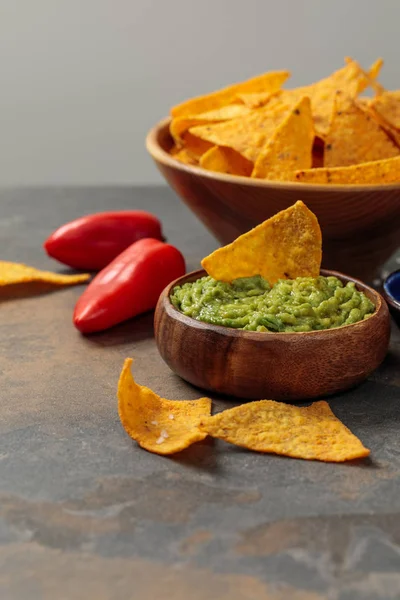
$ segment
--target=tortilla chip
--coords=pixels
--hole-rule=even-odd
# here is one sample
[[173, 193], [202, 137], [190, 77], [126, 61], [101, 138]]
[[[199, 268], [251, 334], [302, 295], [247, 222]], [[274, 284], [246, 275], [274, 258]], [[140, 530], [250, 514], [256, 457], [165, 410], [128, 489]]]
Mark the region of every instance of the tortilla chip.
[[237, 99], [241, 101], [246, 106], [252, 109], [260, 107], [268, 103], [271, 98], [275, 95], [268, 92], [260, 92], [258, 93], [245, 93], [237, 94]]
[[79, 284], [85, 282], [90, 278], [90, 274], [65, 275], [41, 270], [22, 264], [4, 261], [0, 261], [0, 286], [32, 282], [41, 282], [63, 286]]
[[172, 154], [174, 158], [185, 164], [192, 165], [198, 165], [199, 161], [192, 155], [188, 152], [186, 148], [182, 148]]
[[263, 400], [243, 404], [202, 420], [200, 427], [203, 432], [211, 436], [254, 451], [277, 454], [297, 458], [330, 462], [340, 462], [367, 457], [371, 452], [362, 443], [332, 412], [327, 402], [319, 401], [307, 407], [299, 407], [269, 400]]
[[312, 111], [316, 132], [320, 137], [324, 138], [329, 131], [333, 110], [336, 91], [340, 89], [348, 96], [353, 98], [368, 85], [368, 80], [359, 65], [354, 61], [350, 61], [341, 69], [333, 73], [328, 77], [310, 85], [289, 90], [283, 90], [276, 94], [267, 104], [270, 108], [281, 103], [293, 107], [302, 97], [307, 96], [310, 98]]
[[285, 116], [287, 112], [286, 106], [280, 106], [272, 110], [267, 106], [252, 111], [246, 116], [221, 123], [195, 127], [189, 130], [190, 134], [215, 145], [220, 146], [224, 146], [232, 148], [251, 162], [255, 162], [261, 150], [272, 135]]
[[325, 184], [383, 184], [400, 183], [400, 156], [393, 158], [379, 161], [363, 163], [347, 167], [327, 168], [320, 168], [300, 171], [296, 172], [294, 179], [302, 183]]
[[200, 160], [200, 166], [208, 170], [229, 174], [243, 176], [250, 176], [254, 165], [234, 150], [230, 148], [218, 146], [214, 146], [203, 155]]
[[246, 115], [250, 112], [250, 109], [246, 106], [242, 104], [233, 104], [224, 107], [194, 116], [183, 117], [179, 117], [172, 120], [170, 126], [170, 132], [176, 143], [179, 143], [182, 139], [182, 134], [192, 127], [209, 123], [217, 123]]
[[294, 279], [298, 277], [315, 277], [319, 275], [322, 256], [322, 242], [321, 231], [316, 217], [301, 200], [292, 206], [274, 216], [238, 238], [234, 242], [215, 251], [204, 259], [201, 264], [210, 276], [218, 280], [228, 282], [238, 278], [259, 275], [263, 276], [272, 286], [280, 279]]
[[384, 62], [382, 58], [378, 58], [371, 66], [368, 72], [369, 79], [376, 80], [378, 77]]
[[238, 93], [271, 92], [277, 91], [291, 74], [287, 71], [271, 71], [246, 81], [232, 85], [209, 94], [190, 99], [176, 106], [171, 109], [171, 116], [174, 117], [192, 116], [222, 107], [235, 101], [235, 98]]
[[251, 176], [272, 180], [285, 180], [294, 171], [300, 168], [309, 169], [312, 165], [312, 151], [315, 134], [310, 102], [309, 97], [304, 97], [299, 102], [281, 123], [258, 156]]
[[326, 139], [324, 163], [326, 167], [346, 166], [389, 158], [399, 155], [400, 151], [380, 126], [351, 99], [338, 93], [331, 127]]
[[202, 398], [192, 401], [165, 400], [146, 387], [136, 383], [131, 373], [132, 358], [126, 358], [124, 364], [118, 384], [118, 411], [122, 425], [131, 438], [135, 440], [140, 446], [153, 453], [165, 455], [176, 453], [205, 438], [207, 434], [201, 431], [198, 426], [201, 419], [210, 415], [211, 409], [211, 400], [207, 398]]
[[376, 97], [371, 101], [371, 107], [388, 125], [400, 131], [400, 89], [395, 91], [385, 91], [383, 94]]

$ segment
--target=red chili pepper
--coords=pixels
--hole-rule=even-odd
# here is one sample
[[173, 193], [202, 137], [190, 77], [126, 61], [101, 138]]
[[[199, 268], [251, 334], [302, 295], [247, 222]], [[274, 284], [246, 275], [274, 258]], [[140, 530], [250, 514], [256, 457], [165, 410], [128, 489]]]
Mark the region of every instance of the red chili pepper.
[[53, 233], [44, 243], [44, 247], [49, 256], [73, 268], [82, 270], [97, 271], [105, 267], [117, 256], [133, 243], [143, 238], [163, 239], [160, 221], [153, 215], [145, 211], [133, 210], [131, 211], [105, 212], [81, 217], [62, 226]]
[[99, 273], [95, 277], [79, 299], [75, 307], [73, 318], [74, 325], [83, 333], [90, 333], [103, 330], [154, 308], [161, 292], [167, 284], [185, 273], [185, 262], [181, 253], [173, 246], [154, 239], [147, 238], [134, 243]]

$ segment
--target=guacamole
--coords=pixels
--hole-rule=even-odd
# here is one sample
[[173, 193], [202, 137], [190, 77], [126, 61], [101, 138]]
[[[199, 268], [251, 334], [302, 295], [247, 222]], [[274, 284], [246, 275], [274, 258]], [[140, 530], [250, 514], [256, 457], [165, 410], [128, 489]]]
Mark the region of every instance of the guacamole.
[[345, 285], [336, 277], [301, 277], [291, 280], [280, 280], [272, 287], [263, 277], [257, 276], [237, 279], [230, 283], [221, 282], [207, 276], [174, 288], [171, 295], [172, 304], [184, 314], [200, 321], [212, 324], [251, 331], [268, 332], [304, 332], [328, 329], [355, 323], [362, 320], [374, 312], [374, 304], [350, 282]]

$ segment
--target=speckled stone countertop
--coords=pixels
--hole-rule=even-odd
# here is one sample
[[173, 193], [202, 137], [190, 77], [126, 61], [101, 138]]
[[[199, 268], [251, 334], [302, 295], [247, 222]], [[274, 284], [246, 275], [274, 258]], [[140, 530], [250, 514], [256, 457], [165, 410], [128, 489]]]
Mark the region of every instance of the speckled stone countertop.
[[[350, 392], [332, 398], [329, 403], [339, 418], [372, 449], [371, 459], [359, 463], [335, 465], [256, 454], [219, 442], [203, 442], [172, 458], [157, 457], [138, 448], [123, 431], [116, 410], [116, 385], [124, 357], [133, 356], [136, 379], [168, 398], [192, 399], [202, 395], [170, 372], [157, 353], [152, 330], [152, 314], [148, 314], [100, 335], [84, 338], [71, 325], [72, 310], [82, 288], [74, 287], [38, 296], [3, 294], [0, 300], [0, 596], [1, 600], [92, 600], [164, 600], [346, 600], [400, 598], [400, 332], [394, 328], [389, 353], [382, 367], [366, 382]], [[216, 247], [216, 242], [167, 188], [114, 188], [11, 190], [0, 192], [0, 258], [56, 270], [63, 268], [46, 258], [40, 244], [55, 227], [82, 214], [106, 209], [146, 208], [163, 219], [167, 238], [184, 252], [190, 269], [197, 268], [200, 258]], [[230, 405], [229, 400], [216, 399], [217, 410]]]

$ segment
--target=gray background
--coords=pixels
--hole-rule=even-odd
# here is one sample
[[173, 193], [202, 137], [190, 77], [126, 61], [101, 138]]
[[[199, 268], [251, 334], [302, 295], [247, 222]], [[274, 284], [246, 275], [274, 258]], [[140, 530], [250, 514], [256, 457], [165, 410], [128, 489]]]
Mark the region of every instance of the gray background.
[[382, 81], [387, 87], [398, 88], [398, 30], [400, 19], [400, 2], [396, 0], [273, 0], [84, 0], [0, 0], [0, 185], [63, 183], [148, 183], [161, 181], [144, 148], [144, 137], [150, 126], [167, 113], [169, 106], [186, 98], [271, 69], [287, 68], [293, 71], [292, 85], [309, 83], [342, 66], [344, 55], [351, 55], [367, 67], [378, 55], [386, 58]]

